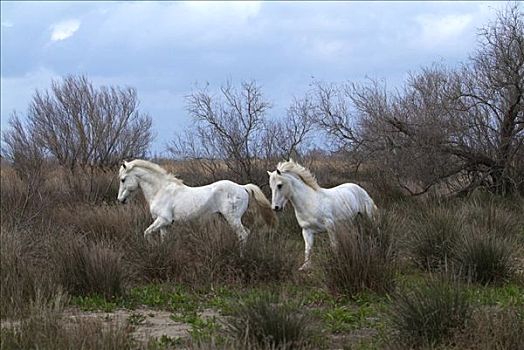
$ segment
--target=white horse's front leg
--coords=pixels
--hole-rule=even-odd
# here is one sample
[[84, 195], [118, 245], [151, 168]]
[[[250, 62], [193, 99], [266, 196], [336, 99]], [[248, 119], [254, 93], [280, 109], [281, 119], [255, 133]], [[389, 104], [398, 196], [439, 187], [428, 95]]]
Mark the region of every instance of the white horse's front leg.
[[150, 235], [154, 232], [160, 229], [162, 230], [161, 233], [162, 233], [164, 227], [170, 224], [170, 221], [164, 218], [159, 216], [154, 221], [144, 232], [144, 238], [146, 238], [146, 240], [150, 241]]
[[304, 263], [299, 269], [300, 271], [304, 271], [310, 269], [311, 267], [311, 251], [313, 247], [314, 239], [314, 232], [310, 230], [306, 229], [303, 229], [302, 232], [305, 244], [305, 258]]

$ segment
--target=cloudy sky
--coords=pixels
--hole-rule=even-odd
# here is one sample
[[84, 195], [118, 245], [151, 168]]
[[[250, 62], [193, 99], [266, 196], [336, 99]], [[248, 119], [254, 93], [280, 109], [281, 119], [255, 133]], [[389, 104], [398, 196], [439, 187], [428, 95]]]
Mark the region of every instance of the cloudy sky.
[[291, 99], [304, 93], [313, 79], [334, 82], [363, 80], [367, 77], [383, 79], [392, 87], [400, 85], [409, 72], [437, 61], [452, 66], [464, 61], [477, 47], [477, 29], [494, 19], [497, 10], [504, 6], [504, 2], [298, 2], [67, 2], [9, 2], [1, 1], [1, 124], [4, 129], [13, 110], [24, 113], [35, 90], [48, 88], [52, 80], [68, 74], [86, 74], [95, 84], [130, 86], [137, 88], [142, 110], [153, 116], [156, 138], [154, 150], [159, 153], [175, 133], [190, 125], [190, 119], [185, 109], [185, 96], [198, 87], [209, 83], [211, 88], [217, 88], [228, 80], [237, 85], [243, 80], [255, 80], [262, 86], [264, 94], [274, 104], [269, 116], [276, 118], [283, 115]]

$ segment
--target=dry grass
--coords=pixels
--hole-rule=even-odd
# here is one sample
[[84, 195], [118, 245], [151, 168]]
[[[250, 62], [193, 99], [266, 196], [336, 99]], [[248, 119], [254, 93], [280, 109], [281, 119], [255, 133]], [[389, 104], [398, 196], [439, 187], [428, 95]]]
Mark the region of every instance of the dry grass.
[[326, 281], [328, 288], [337, 294], [353, 296], [362, 291], [372, 291], [378, 293], [385, 293], [391, 291], [395, 285], [394, 278], [397, 266], [395, 248], [392, 240], [396, 233], [397, 227], [394, 218], [380, 215], [374, 221], [364, 217], [357, 217], [356, 223], [349, 223], [339, 226], [337, 231], [338, 245], [332, 249], [322, 263]]
[[79, 318], [75, 320], [64, 320], [62, 316], [62, 310], [64, 303], [59, 294], [53, 302], [39, 303], [32, 303], [29, 317], [10, 325], [2, 326], [1, 333], [1, 349], [47, 349], [52, 350], [85, 349], [135, 349], [136, 345], [130, 336], [130, 329], [127, 325], [115, 324], [105, 324], [100, 320]]
[[417, 210], [412, 222], [408, 244], [411, 257], [415, 263], [420, 268], [430, 270], [438, 270], [444, 268], [451, 258], [457, 243], [463, 230], [463, 219], [455, 214], [455, 209], [439, 206], [431, 206]]
[[30, 231], [2, 226], [0, 233], [0, 314], [2, 318], [9, 317], [19, 317], [27, 315], [30, 311], [28, 306], [37, 299], [50, 300], [60, 289], [54, 279], [52, 267], [45, 258], [46, 240], [40, 237], [35, 237]]
[[[23, 318], [20, 328], [2, 331], [2, 348], [50, 348], [52, 337], [61, 337], [53, 348], [82, 348], [79, 342], [84, 342], [87, 348], [133, 348], [127, 327], [117, 326], [111, 329], [97, 322], [76, 322], [66, 326], [60, 316], [61, 310], [55, 313], [38, 311], [35, 305], [49, 305], [65, 291], [73, 295], [103, 294], [109, 299], [120, 294], [125, 299], [128, 288], [151, 283], [181, 284], [183, 288], [207, 291], [223, 286], [245, 291], [270, 286], [296, 284], [297, 288], [314, 286], [331, 290], [337, 295], [373, 295], [392, 291], [407, 272], [425, 280], [426, 272], [414, 269], [411, 263], [398, 267], [412, 256], [420, 267], [432, 266], [440, 270], [450, 266], [443, 263], [450, 260], [459, 272], [477, 270], [491, 256], [509, 264], [509, 270], [504, 270], [504, 264], [495, 266], [488, 275], [496, 277], [480, 278], [481, 283], [496, 281], [502, 285], [523, 271], [524, 218], [520, 214], [523, 200], [489, 199], [479, 198], [448, 201], [398, 199], [395, 191], [377, 196], [382, 215], [376, 223], [361, 222], [355, 226], [341, 228], [341, 242], [338, 250], [327, 256], [319, 255], [323, 268], [306, 275], [297, 271], [303, 256], [303, 241], [292, 207], [281, 214], [278, 227], [271, 231], [261, 228], [248, 214], [244, 219], [252, 231], [242, 255], [236, 235], [220, 217], [189, 223], [178, 223], [170, 228], [165, 242], [147, 242], [143, 237], [143, 231], [152, 221], [147, 207], [140, 196], [126, 206], [115, 205], [116, 186], [110, 184], [107, 196], [99, 194], [111, 181], [111, 173], [97, 173], [92, 189], [85, 188], [75, 195], [63, 172], [55, 169], [47, 174], [43, 185], [32, 195], [26, 183], [7, 167], [2, 167], [2, 228], [0, 236], [1, 286], [0, 311], [2, 319]], [[464, 348], [485, 349], [473, 338], [474, 331], [495, 334], [493, 342], [483, 341], [495, 348], [512, 345], [520, 341], [519, 334], [501, 326], [505, 321], [521, 330], [521, 319], [507, 309], [496, 314], [492, 320], [479, 314], [460, 333], [443, 331], [442, 344], [452, 338]], [[446, 303], [460, 302], [462, 298], [454, 299], [435, 288], [425, 294], [408, 291], [405, 297], [421, 310], [435, 300], [433, 312], [444, 315], [450, 312]], [[511, 253], [506, 261], [475, 246], [461, 243], [468, 237], [485, 237], [490, 249], [505, 242], [511, 242]], [[264, 348], [265, 344], [243, 338], [215, 344], [202, 344], [217, 348]], [[334, 174], [322, 174], [326, 183], [347, 181], [352, 174], [339, 162], [332, 166]], [[379, 191], [381, 184], [368, 176], [370, 192]], [[425, 332], [414, 320], [404, 332]], [[427, 333], [416, 341], [406, 340], [402, 346], [415, 346], [420, 339], [431, 339]], [[317, 160], [311, 167], [318, 170], [327, 165]], [[197, 174], [203, 183], [211, 182], [206, 174]], [[467, 261], [466, 247], [470, 247], [479, 254], [470, 254]], [[436, 320], [431, 329], [445, 327]], [[317, 241], [327, 244], [327, 235]], [[485, 239], [469, 240], [478, 245]], [[39, 333], [30, 340], [31, 332]], [[87, 339], [83, 333], [96, 340]]]
[[408, 290], [399, 291], [394, 294], [392, 308], [390, 312], [393, 326], [396, 331], [396, 342], [405, 348], [418, 348], [431, 347], [441, 344], [449, 344], [454, 334], [464, 328], [470, 316], [471, 308], [464, 290], [460, 285], [440, 280], [435, 280], [424, 284], [415, 286]]
[[517, 350], [522, 349], [524, 342], [524, 314], [518, 312], [512, 309], [487, 308], [474, 312], [470, 321], [464, 331], [456, 336], [455, 342], [457, 346], [453, 347], [457, 349], [480, 350], [490, 350], [494, 349], [501, 350]]
[[300, 307], [284, 301], [280, 299], [277, 295], [267, 294], [262, 294], [237, 306], [233, 316], [227, 322], [227, 331], [238, 341], [243, 341], [246, 347], [259, 347], [271, 349], [301, 349], [306, 347], [310, 347], [313, 337], [314, 322], [311, 316]]
[[103, 241], [97, 242], [88, 242], [81, 238], [75, 238], [55, 245], [53, 251], [53, 258], [57, 276], [59, 283], [67, 291], [73, 295], [100, 295], [109, 299], [120, 296], [124, 293], [127, 272], [126, 267], [122, 258], [122, 253], [117, 251], [112, 245]]

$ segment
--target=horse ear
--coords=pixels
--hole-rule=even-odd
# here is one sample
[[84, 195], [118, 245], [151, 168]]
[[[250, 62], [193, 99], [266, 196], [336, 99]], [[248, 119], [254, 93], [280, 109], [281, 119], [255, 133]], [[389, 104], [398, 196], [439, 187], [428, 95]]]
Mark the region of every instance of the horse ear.
[[281, 174], [280, 170], [277, 169], [276, 171], [278, 175], [282, 175]]
[[268, 176], [271, 176], [272, 174], [272, 172], [268, 171], [267, 172]]

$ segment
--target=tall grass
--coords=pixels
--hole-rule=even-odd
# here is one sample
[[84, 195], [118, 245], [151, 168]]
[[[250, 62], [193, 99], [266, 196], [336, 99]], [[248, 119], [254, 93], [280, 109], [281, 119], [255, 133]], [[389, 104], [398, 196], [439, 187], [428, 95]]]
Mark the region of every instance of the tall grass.
[[69, 241], [60, 243], [60, 245], [56, 245], [53, 256], [59, 283], [72, 295], [101, 295], [107, 298], [111, 298], [122, 295], [124, 291], [126, 276], [126, 269], [122, 257], [122, 253], [118, 252], [109, 244], [103, 241], [99, 242], [87, 242], [82, 238], [74, 238]]
[[455, 332], [464, 328], [470, 316], [471, 308], [464, 289], [455, 283], [451, 283], [441, 280], [434, 280], [414, 286], [410, 289], [398, 291], [393, 297], [392, 307], [390, 312], [393, 326], [397, 333], [397, 342], [406, 347], [431, 347], [436, 345], [450, 342]]
[[427, 270], [439, 270], [446, 266], [448, 262], [452, 257], [454, 250], [462, 232], [464, 222], [462, 218], [458, 216], [453, 208], [432, 205], [432, 206], [414, 209], [417, 214], [412, 218], [412, 222], [408, 244], [409, 249], [412, 259], [419, 268]]
[[4, 318], [23, 317], [29, 312], [29, 305], [37, 299], [49, 300], [60, 290], [53, 277], [53, 269], [43, 255], [47, 243], [40, 237], [35, 237], [32, 232], [21, 229], [2, 226], [0, 233], [0, 316]]
[[337, 246], [331, 248], [322, 263], [325, 278], [328, 288], [337, 294], [352, 296], [362, 291], [372, 291], [378, 293], [385, 293], [392, 290], [394, 286], [394, 277], [397, 266], [395, 249], [392, 238], [395, 234], [396, 224], [392, 217], [381, 215], [375, 220], [371, 220], [365, 217], [358, 217], [355, 223], [346, 223], [339, 226], [336, 231], [337, 239]]
[[257, 296], [239, 305], [234, 312], [233, 316], [227, 321], [227, 330], [232, 337], [239, 341], [243, 341], [246, 347], [262, 346], [263, 348], [274, 349], [295, 349], [304, 347], [312, 343], [314, 334], [314, 322], [309, 314], [298, 305], [286, 302], [275, 295], [267, 293]]
[[460, 243], [456, 249], [454, 260], [454, 268], [458, 274], [469, 280], [483, 284], [497, 283], [501, 283], [511, 278], [516, 270], [515, 251], [515, 240], [497, 237], [496, 235], [480, 232], [471, 232], [462, 236]]
[[0, 332], [1, 338], [0, 349], [47, 349], [51, 350], [88, 349], [135, 349], [136, 345], [130, 336], [131, 329], [126, 325], [119, 324], [113, 325], [104, 324], [101, 320], [80, 318], [74, 319], [65, 319], [62, 312], [63, 301], [58, 298], [52, 303], [38, 303], [31, 306], [30, 316], [14, 324], [3, 326]]
[[502, 349], [507, 350], [519, 350], [523, 348], [524, 344], [524, 314], [512, 309], [484, 309], [475, 311], [463, 332], [457, 334], [455, 341], [455, 349], [482, 350]]

